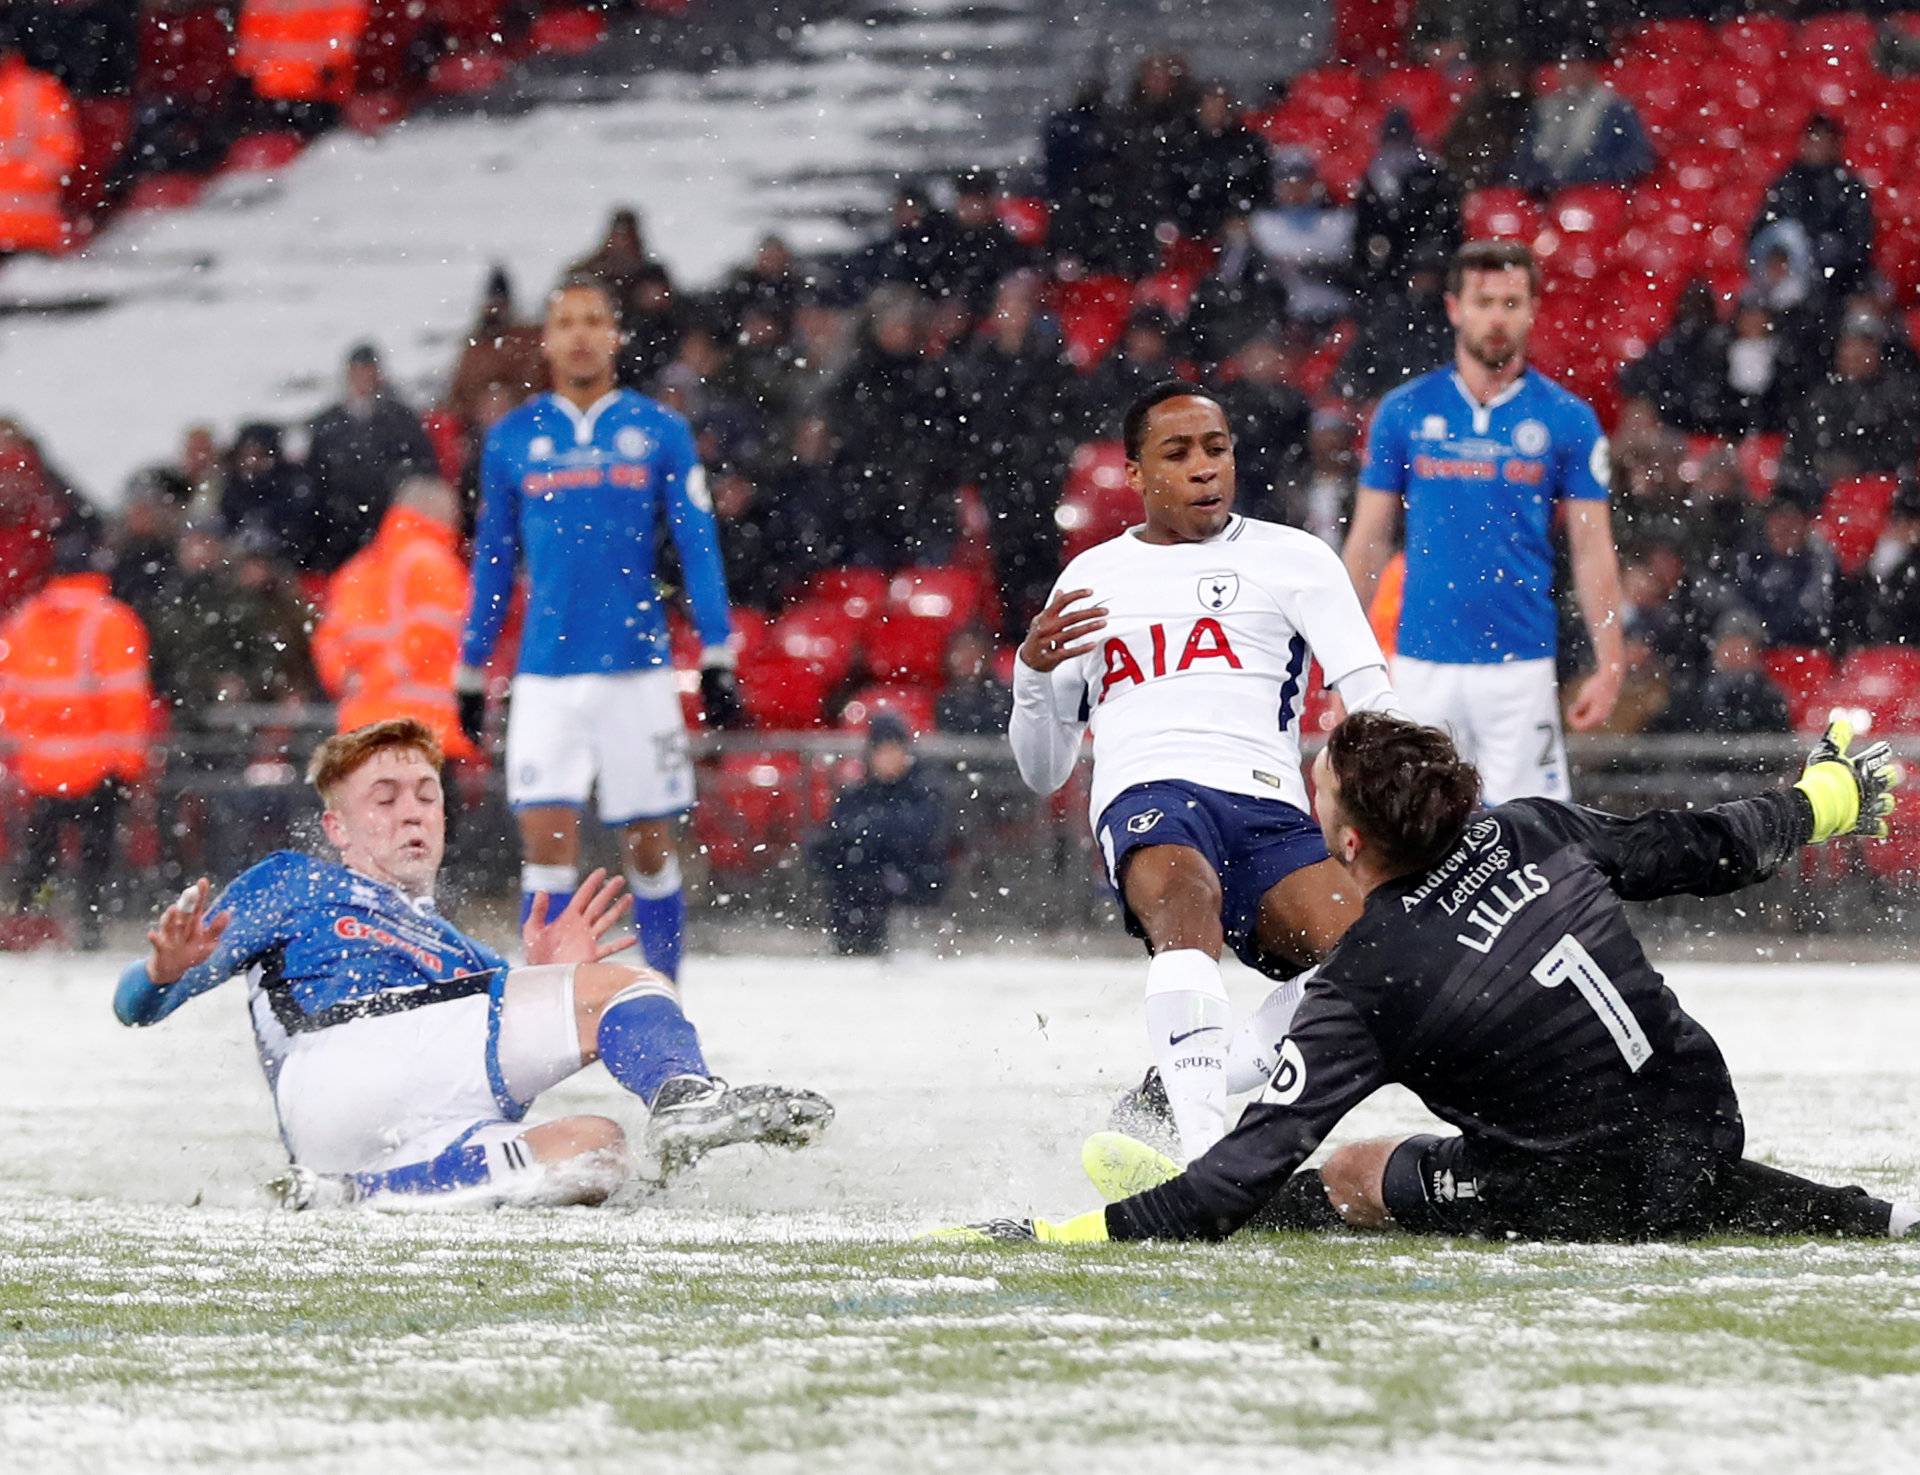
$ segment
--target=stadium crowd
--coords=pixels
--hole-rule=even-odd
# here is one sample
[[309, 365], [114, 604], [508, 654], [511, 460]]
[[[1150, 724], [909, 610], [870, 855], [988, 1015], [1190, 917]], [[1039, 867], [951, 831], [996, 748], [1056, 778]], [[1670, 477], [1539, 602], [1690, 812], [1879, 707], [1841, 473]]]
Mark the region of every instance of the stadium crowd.
[[[1659, 21], [1577, 41], [1549, 66], [1489, 53], [1455, 25], [1423, 14], [1392, 58], [1329, 63], [1250, 100], [1196, 77], [1178, 54], [1148, 56], [1118, 93], [1092, 79], [1041, 126], [1031, 190], [988, 168], [905, 183], [855, 250], [802, 260], [776, 235], [709, 291], [688, 290], [650, 253], [639, 213], [621, 209], [573, 268], [606, 283], [624, 320], [621, 378], [688, 416], [709, 472], [732, 592], [743, 613], [742, 684], [760, 726], [817, 726], [892, 706], [916, 729], [994, 732], [1005, 718], [1000, 668], [1070, 549], [1124, 527], [1134, 508], [1114, 474], [1118, 409], [1151, 382], [1187, 374], [1217, 386], [1239, 432], [1242, 508], [1340, 540], [1368, 409], [1383, 392], [1452, 355], [1441, 277], [1461, 239], [1495, 233], [1532, 239], [1546, 279], [1535, 359], [1595, 401], [1612, 430], [1633, 666], [1619, 731], [1786, 731], [1821, 696], [1847, 653], [1920, 640], [1920, 483], [1914, 478], [1920, 363], [1908, 327], [1920, 271], [1899, 170], [1920, 145], [1920, 95], [1909, 76], [1920, 32], [1857, 15]], [[136, 475], [115, 518], [103, 520], [22, 425], [0, 423], [0, 619], [50, 582], [104, 579], [148, 631], [156, 709], [177, 736], [218, 727], [222, 710], [339, 697], [353, 668], [316, 650], [314, 633], [348, 563], [387, 525], [450, 548], [472, 525], [477, 450], [494, 421], [543, 385], [534, 307], [496, 270], [436, 403], [422, 412], [386, 381], [372, 343], [349, 355], [338, 403], [303, 425], [248, 424], [224, 445], [207, 425], [185, 428], [177, 458]], [[1700, 86], [1703, 56], [1766, 84], [1754, 99], [1722, 107]], [[273, 103], [273, 126], [326, 127], [350, 96]], [[0, 41], [0, 88], [38, 60]], [[141, 24], [209, 9], [184, 3], [139, 8]], [[158, 146], [132, 149], [136, 170], [177, 166]], [[109, 20], [136, 7], [75, 4], [50, 9]], [[442, 514], [426, 485], [438, 478], [460, 494]], [[192, 158], [203, 168], [234, 147], [230, 133]], [[66, 86], [132, 86], [111, 69]]]

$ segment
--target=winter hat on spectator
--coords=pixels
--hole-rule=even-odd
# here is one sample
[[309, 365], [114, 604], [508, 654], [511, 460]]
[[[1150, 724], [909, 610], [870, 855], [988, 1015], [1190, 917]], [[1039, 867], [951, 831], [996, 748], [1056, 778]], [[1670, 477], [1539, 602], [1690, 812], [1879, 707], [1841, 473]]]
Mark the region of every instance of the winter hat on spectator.
[[71, 575], [95, 572], [99, 569], [98, 556], [99, 551], [92, 536], [84, 526], [58, 528], [53, 536], [51, 567], [55, 575]]
[[882, 710], [873, 715], [868, 725], [866, 737], [869, 751], [884, 744], [894, 744], [905, 747], [911, 746], [911, 732], [905, 721], [893, 712]]

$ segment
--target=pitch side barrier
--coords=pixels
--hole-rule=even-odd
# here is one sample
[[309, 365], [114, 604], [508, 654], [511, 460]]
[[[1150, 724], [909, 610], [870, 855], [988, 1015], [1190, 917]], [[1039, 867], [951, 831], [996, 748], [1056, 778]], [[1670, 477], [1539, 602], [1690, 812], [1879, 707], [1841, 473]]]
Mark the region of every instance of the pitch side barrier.
[[[1034, 796], [1020, 780], [1004, 739], [929, 734], [916, 741], [917, 759], [947, 796], [948, 826], [926, 843], [945, 847], [951, 877], [941, 899], [902, 917], [917, 935], [970, 943], [1049, 936], [1108, 942], [1119, 936], [1087, 821], [1086, 762], [1055, 796]], [[694, 907], [719, 923], [805, 934], [820, 925], [822, 888], [808, 845], [829, 821], [837, 792], [860, 776], [865, 740], [856, 732], [694, 734], [701, 802], [688, 824], [687, 867]], [[184, 875], [229, 874], [283, 844], [319, 847], [316, 803], [300, 778], [308, 753], [332, 728], [328, 708], [234, 708], [196, 733], [174, 734], [156, 756], [158, 777], [136, 795], [123, 833], [128, 893], [160, 895]], [[1645, 907], [1643, 924], [1663, 948], [1710, 947], [1756, 934], [1790, 940], [1790, 950], [1871, 957], [1920, 938], [1920, 792], [1908, 790], [1890, 842], [1841, 841], [1804, 854], [1792, 873], [1733, 898], [1676, 901]], [[1580, 802], [1628, 814], [1656, 806], [1704, 806], [1788, 781], [1804, 759], [1806, 736], [1573, 736], [1568, 743]], [[508, 897], [517, 889], [518, 848], [495, 753], [491, 766], [461, 765], [448, 774], [455, 805], [449, 854], [450, 884], [465, 896]], [[1920, 772], [1920, 736], [1894, 739], [1902, 760]], [[587, 863], [617, 863], [612, 841], [603, 835]]]

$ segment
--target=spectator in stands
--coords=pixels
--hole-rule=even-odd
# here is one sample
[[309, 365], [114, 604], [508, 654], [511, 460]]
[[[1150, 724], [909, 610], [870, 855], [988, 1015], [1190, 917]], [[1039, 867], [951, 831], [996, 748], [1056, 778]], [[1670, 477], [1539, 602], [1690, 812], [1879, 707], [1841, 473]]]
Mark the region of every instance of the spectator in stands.
[[76, 494], [48, 464], [38, 444], [14, 421], [0, 418], [0, 614], [38, 590], [51, 573], [54, 542], [64, 533], [92, 530], [93, 519]]
[[637, 273], [631, 285], [631, 296], [622, 309], [623, 340], [615, 367], [621, 386], [647, 392], [659, 374], [674, 360], [687, 334], [696, 326], [697, 318], [681, 302], [664, 267], [651, 262]]
[[730, 396], [759, 415], [783, 422], [791, 413], [800, 384], [795, 371], [796, 354], [787, 332], [787, 323], [771, 305], [754, 302], [745, 308], [722, 374], [722, 383]]
[[350, 350], [345, 365], [345, 397], [313, 419], [306, 464], [324, 519], [318, 568], [334, 569], [369, 541], [386, 513], [393, 488], [406, 477], [437, 475], [437, 460], [417, 414], [391, 391], [384, 377], [378, 350], [366, 342]]
[[1825, 113], [1811, 116], [1801, 137], [1798, 158], [1772, 183], [1750, 227], [1749, 239], [1755, 242], [1787, 221], [1804, 231], [1816, 272], [1833, 298], [1847, 297], [1858, 291], [1870, 275], [1874, 227], [1871, 196], [1864, 182], [1843, 163], [1841, 126]]
[[789, 381], [789, 395], [795, 407], [810, 413], [819, 409], [852, 360], [859, 339], [859, 323], [850, 303], [843, 300], [844, 284], [810, 286], [801, 293], [794, 315], [790, 339], [793, 357]]
[[[761, 535], [761, 543], [789, 563], [786, 586], [776, 582], [775, 588], [798, 587], [820, 569], [860, 562], [845, 524], [846, 499], [836, 473], [834, 436], [826, 418], [808, 413], [793, 421], [784, 454], [773, 457], [749, 507], [753, 520], [770, 530]], [[762, 604], [729, 573], [728, 588], [734, 601], [772, 610], [785, 600], [784, 592]], [[722, 535], [723, 555], [731, 552], [730, 539]]]
[[945, 798], [918, 768], [907, 724], [883, 710], [869, 723], [866, 775], [837, 795], [826, 827], [810, 844], [810, 855], [828, 890], [828, 929], [837, 954], [870, 957], [885, 951], [889, 916], [894, 905], [937, 901], [948, 875], [948, 807]]
[[163, 676], [161, 691], [175, 710], [177, 725], [192, 732], [210, 730], [221, 707], [228, 704], [269, 702], [312, 691], [307, 607], [290, 588], [284, 571], [257, 533], [228, 542], [206, 529], [188, 525], [180, 539], [173, 596], [157, 605], [151, 631], [155, 670]]
[[922, 355], [925, 301], [908, 289], [897, 286], [874, 293], [865, 339], [823, 408], [840, 439], [837, 472], [846, 514], [845, 531], [854, 562], [886, 568], [943, 560], [954, 533], [954, 436], [958, 429], [951, 411], [948, 365]]
[[953, 210], [943, 221], [938, 258], [933, 267], [933, 290], [936, 301], [953, 300], [965, 304], [967, 323], [986, 313], [999, 280], [1026, 263], [1027, 253], [998, 216], [999, 177], [991, 170], [971, 169], [956, 175]]
[[0, 260], [13, 253], [59, 251], [66, 237], [63, 203], [63, 184], [81, 154], [81, 137], [71, 97], [58, 79], [29, 65], [13, 32], [14, 17], [0, 24]]
[[773, 315], [784, 334], [794, 312], [803, 283], [791, 249], [779, 234], [770, 233], [762, 237], [749, 264], [735, 272], [714, 294], [713, 308], [723, 324], [730, 328], [741, 328], [749, 311], [755, 308]]
[[646, 246], [638, 213], [632, 207], [620, 207], [612, 213], [604, 239], [594, 250], [568, 267], [565, 277], [586, 276], [604, 283], [612, 295], [623, 326], [627, 325], [641, 282], [651, 269], [660, 269]]
[[1665, 425], [1690, 434], [1741, 433], [1722, 422], [1726, 411], [1722, 391], [1729, 375], [1724, 345], [1716, 352], [1715, 340], [1719, 324], [1713, 290], [1705, 280], [1695, 276], [1681, 292], [1670, 328], [1648, 352], [1625, 365], [1618, 376], [1622, 392], [1630, 399], [1644, 400]]
[[1597, 59], [1589, 55], [1574, 55], [1555, 68], [1553, 88], [1536, 101], [1516, 153], [1519, 182], [1543, 194], [1577, 184], [1629, 184], [1645, 175], [1654, 163], [1653, 151], [1635, 107], [1602, 81]]
[[1195, 286], [1187, 307], [1186, 338], [1191, 355], [1200, 365], [1217, 366], [1230, 358], [1253, 338], [1289, 321], [1289, 301], [1285, 284], [1253, 242], [1251, 216], [1235, 212], [1225, 220], [1211, 270]]
[[1913, 508], [1910, 496], [1897, 498], [1893, 513], [1872, 554], [1868, 569], [1874, 586], [1867, 628], [1868, 637], [1875, 642], [1900, 644], [1920, 649], [1920, 509]]
[[1342, 358], [1333, 383], [1344, 400], [1372, 403], [1408, 379], [1450, 362], [1454, 352], [1454, 331], [1447, 316], [1444, 286], [1448, 257], [1429, 244], [1416, 250], [1408, 259], [1406, 280], [1399, 288], [1370, 295], [1350, 347]]
[[1180, 190], [1178, 169], [1192, 143], [1197, 126], [1198, 93], [1185, 58], [1172, 52], [1148, 55], [1139, 65], [1126, 105], [1118, 112], [1116, 132], [1115, 188], [1108, 214], [1113, 265], [1124, 274], [1137, 277], [1149, 273], [1160, 256], [1159, 228], [1175, 218]]
[[1007, 732], [1013, 705], [1012, 688], [992, 673], [993, 644], [988, 632], [971, 624], [954, 631], [945, 654], [946, 683], [935, 702], [936, 725], [941, 732], [959, 736], [1003, 737]]
[[1719, 592], [1699, 586], [1691, 577], [1682, 545], [1666, 537], [1639, 535], [1630, 545], [1638, 549], [1627, 561], [1623, 581], [1623, 616], [1648, 644], [1674, 682], [1683, 686], [1697, 680], [1704, 669], [1711, 630], [1724, 608]]
[[81, 854], [74, 892], [80, 946], [91, 951], [101, 945], [105, 885], [113, 864], [113, 844], [123, 785], [139, 781], [148, 769], [149, 684], [147, 635], [136, 613], [111, 595], [108, 576], [97, 569], [91, 533], [75, 527], [58, 540], [50, 582], [0, 621], [0, 729], [7, 735], [8, 767], [31, 801], [25, 829], [25, 859], [16, 879], [16, 905], [23, 915], [46, 905], [65, 826], [72, 825], [80, 831]]
[[1316, 408], [1309, 424], [1307, 464], [1287, 490], [1281, 520], [1310, 532], [1337, 550], [1344, 545], [1356, 491], [1357, 479], [1356, 428], [1346, 412], [1337, 406]]
[[171, 596], [178, 574], [177, 549], [192, 499], [192, 487], [185, 477], [171, 467], [157, 466], [137, 471], [127, 484], [117, 524], [111, 529], [110, 540], [113, 594], [134, 609], [145, 624], [151, 627], [160, 603]]
[[236, 136], [236, 86], [228, 18], [222, 7], [207, 0], [148, 0], [142, 36], [143, 62], [134, 83], [130, 140], [117, 165], [121, 181], [153, 173], [212, 171], [225, 157]]
[[709, 468], [755, 464], [768, 439], [769, 427], [763, 408], [740, 397], [731, 374], [731, 357], [707, 325], [696, 322], [682, 339], [675, 359], [659, 374], [654, 388], [660, 400], [690, 421], [701, 464]]
[[1724, 614], [1714, 628], [1710, 668], [1704, 679], [1676, 696], [1655, 724], [1655, 731], [1743, 735], [1791, 732], [1791, 719], [1786, 699], [1764, 670], [1762, 657], [1767, 635], [1758, 618], [1748, 609], [1734, 608]]
[[541, 326], [516, 320], [511, 280], [504, 266], [496, 265], [489, 273], [476, 320], [469, 330], [446, 393], [445, 406], [465, 427], [476, 418], [479, 398], [492, 386], [503, 385], [514, 391], [516, 404], [546, 382], [540, 346]]
[[1080, 382], [1080, 440], [1115, 438], [1124, 409], [1154, 384], [1183, 375], [1184, 367], [1174, 358], [1172, 346], [1173, 321], [1159, 308], [1144, 307], [1135, 309], [1117, 348]]
[[1307, 466], [1312, 412], [1307, 399], [1288, 382], [1288, 359], [1279, 335], [1270, 329], [1253, 337], [1230, 359], [1220, 399], [1235, 430], [1236, 480], [1239, 498], [1250, 515], [1288, 520], [1287, 490], [1302, 480]]
[[1509, 59], [1489, 63], [1451, 121], [1441, 146], [1442, 160], [1463, 190], [1470, 191], [1509, 183], [1515, 176], [1519, 141], [1531, 116], [1535, 100], [1526, 68]]
[[131, 85], [137, 54], [135, 25], [138, 6], [131, 0], [11, 0], [8, 17], [31, 66], [56, 78], [76, 98], [124, 97]]
[[1691, 490], [1682, 473], [1686, 462], [1687, 442], [1678, 432], [1663, 426], [1654, 433], [1623, 446], [1617, 459], [1615, 521], [1622, 535], [1643, 543], [1654, 541], [1684, 546], [1693, 514]]
[[1762, 544], [1739, 562], [1739, 586], [1744, 599], [1757, 615], [1769, 646], [1826, 645], [1833, 635], [1836, 565], [1831, 549], [1814, 526], [1808, 513], [1793, 501], [1776, 497], [1765, 513]]
[[1042, 147], [1043, 188], [1049, 207], [1048, 248], [1055, 259], [1067, 272], [1112, 270], [1111, 224], [1113, 203], [1122, 183], [1118, 175], [1119, 121], [1107, 102], [1104, 81], [1097, 76], [1083, 80], [1067, 107], [1051, 114], [1045, 125]]
[[1212, 240], [1231, 218], [1247, 216], [1267, 203], [1272, 196], [1271, 157], [1267, 143], [1241, 121], [1230, 90], [1216, 83], [1202, 90], [1191, 135], [1172, 162], [1174, 221], [1185, 236]]
[[975, 484], [989, 520], [988, 539], [1007, 632], [1023, 632], [1040, 608], [1059, 570], [1059, 531], [1053, 517], [1074, 445], [1073, 374], [1065, 356], [1057, 323], [1040, 309], [1044, 283], [1037, 273], [1021, 270], [1001, 280], [990, 312], [955, 364], [961, 476]]
[[1415, 257], [1450, 258], [1462, 239], [1460, 186], [1444, 166], [1421, 147], [1406, 109], [1390, 108], [1382, 122], [1377, 149], [1361, 182], [1354, 204], [1354, 277], [1364, 294], [1403, 286]]
[[324, 554], [331, 541], [324, 523], [324, 512], [314, 487], [304, 470], [285, 456], [281, 428], [263, 421], [242, 425], [229, 452], [221, 489], [220, 520], [229, 536], [248, 535], [272, 544], [280, 558], [304, 572], [322, 570]]
[[921, 185], [908, 183], [898, 189], [891, 205], [885, 230], [854, 253], [847, 265], [847, 274], [863, 296], [885, 283], [898, 283], [923, 294], [934, 291], [949, 232], [945, 216], [931, 205]]
[[1839, 479], [1869, 473], [1894, 473], [1913, 463], [1915, 444], [1914, 424], [1920, 416], [1920, 383], [1887, 363], [1883, 350], [1886, 329], [1883, 320], [1869, 312], [1854, 312], [1844, 320], [1829, 376], [1806, 395], [1792, 420], [1775, 494], [1797, 500], [1810, 510], [1817, 509], [1829, 487]]
[[189, 426], [183, 436], [176, 466], [193, 491], [188, 510], [191, 518], [204, 522], [212, 522], [220, 517], [226, 481], [226, 461], [212, 427], [203, 423]]
[[[711, 490], [729, 592], [734, 604], [774, 615], [799, 595], [809, 579], [829, 565], [828, 552], [832, 544], [830, 488], [809, 488], [810, 495], [789, 497], [773, 494], [768, 488], [795, 489], [801, 478], [772, 473], [765, 487], [739, 470], [727, 468], [712, 476]], [[803, 422], [817, 428], [818, 445], [808, 443], [803, 450], [820, 457], [824, 468], [832, 446], [820, 421]]]
[[1252, 224], [1253, 240], [1285, 285], [1293, 317], [1321, 327], [1347, 315], [1353, 299], [1346, 278], [1352, 257], [1354, 222], [1352, 210], [1334, 205], [1319, 180], [1312, 157], [1302, 150], [1277, 152], [1273, 165], [1274, 193], [1271, 204], [1255, 213]]
[[1735, 587], [1740, 557], [1757, 547], [1761, 536], [1759, 506], [1749, 494], [1734, 449], [1723, 444], [1714, 446], [1692, 467], [1693, 477], [1682, 542], [1688, 566], [1695, 571], [1696, 578], [1727, 588]]
[[313, 631], [311, 646], [314, 669], [325, 692], [337, 702], [336, 728], [343, 732], [388, 719], [407, 717], [423, 722], [435, 733], [448, 759], [474, 758], [478, 751], [459, 723], [453, 685], [461, 628], [470, 599], [469, 573], [458, 547], [458, 508], [454, 491], [438, 479], [413, 476], [400, 484], [373, 540], [341, 566], [328, 583], [323, 617]]

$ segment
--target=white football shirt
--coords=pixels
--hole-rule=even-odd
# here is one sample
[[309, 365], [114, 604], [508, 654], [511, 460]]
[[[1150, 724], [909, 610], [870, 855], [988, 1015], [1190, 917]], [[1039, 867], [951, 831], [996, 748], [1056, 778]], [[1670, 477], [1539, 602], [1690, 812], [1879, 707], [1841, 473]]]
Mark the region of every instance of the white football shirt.
[[1076, 749], [1081, 723], [1093, 731], [1092, 820], [1125, 789], [1145, 782], [1181, 780], [1228, 792], [1280, 799], [1306, 812], [1308, 803], [1301, 765], [1299, 726], [1311, 661], [1318, 660], [1329, 686], [1364, 668], [1386, 665], [1343, 565], [1326, 543], [1295, 528], [1234, 516], [1220, 534], [1202, 543], [1162, 545], [1143, 542], [1134, 529], [1078, 555], [1062, 572], [1054, 590], [1088, 588], [1109, 613], [1094, 650], [1044, 675], [1020, 664], [1016, 672], [1016, 706], [1011, 735], [1025, 775], [1052, 770], [1053, 788], [1066, 777], [1056, 764], [1028, 753], [1064, 755]]

